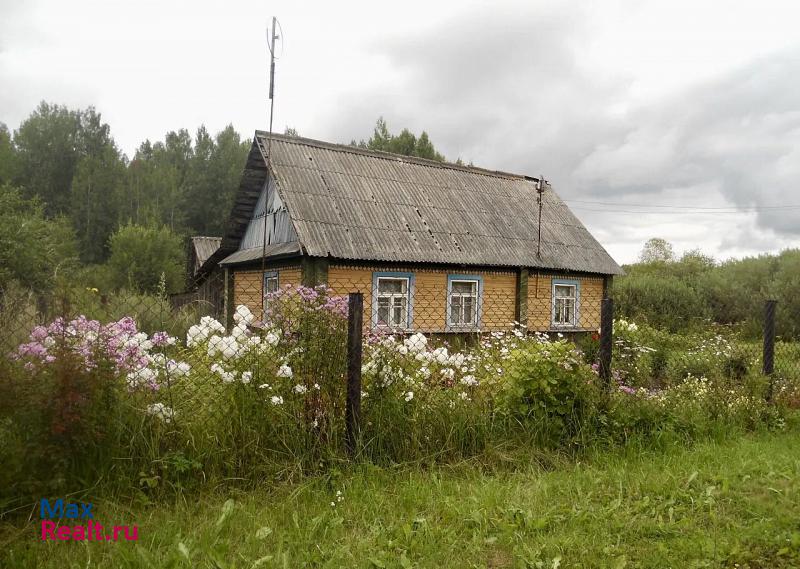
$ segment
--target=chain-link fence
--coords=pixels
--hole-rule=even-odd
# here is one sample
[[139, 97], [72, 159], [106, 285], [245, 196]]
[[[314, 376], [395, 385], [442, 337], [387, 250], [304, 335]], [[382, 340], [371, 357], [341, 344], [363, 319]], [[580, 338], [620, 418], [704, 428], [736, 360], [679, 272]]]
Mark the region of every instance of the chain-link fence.
[[350, 450], [391, 459], [414, 456], [414, 449], [447, 449], [446, 453], [467, 454], [482, 446], [514, 355], [540, 345], [537, 357], [548, 361], [545, 376], [589, 366], [600, 384], [610, 390], [655, 392], [695, 377], [733, 384], [763, 381], [765, 398], [783, 397], [795, 406], [800, 402], [800, 341], [774, 336], [775, 304], [757, 316], [766, 334], [756, 337], [737, 325], [694, 324], [685, 330], [667, 332], [627, 318], [615, 318], [603, 277], [503, 271], [374, 270], [355, 267], [331, 267], [320, 286], [302, 286], [299, 269], [239, 272], [230, 276], [223, 304], [185, 296], [170, 299], [166, 294], [100, 293], [92, 289], [64, 290], [42, 297], [23, 291], [5, 291], [0, 309], [0, 359], [2, 420], [14, 422], [19, 444], [62, 449], [59, 461], [107, 448], [105, 459], [117, 469], [131, 468], [145, 481], [177, 476], [209, 475], [209, 460], [221, 476], [258, 473], [264, 464], [318, 467], [349, 444]]

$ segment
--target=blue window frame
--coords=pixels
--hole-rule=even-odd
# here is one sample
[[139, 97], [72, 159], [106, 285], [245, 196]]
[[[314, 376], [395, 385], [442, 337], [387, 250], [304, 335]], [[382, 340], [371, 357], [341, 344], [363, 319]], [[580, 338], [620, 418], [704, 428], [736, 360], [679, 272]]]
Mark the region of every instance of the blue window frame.
[[409, 272], [373, 272], [371, 323], [373, 328], [396, 330], [408, 330], [412, 328], [413, 317], [414, 275]]
[[264, 295], [263, 302], [263, 314], [262, 319], [267, 320], [268, 299], [268, 295], [279, 290], [279, 271], [265, 271], [263, 277], [263, 291]]
[[473, 331], [480, 329], [482, 316], [483, 277], [479, 275], [466, 275], [450, 274], [447, 279], [446, 330], [451, 331]]
[[552, 295], [551, 324], [554, 329], [575, 328], [579, 326], [580, 318], [580, 281], [567, 279], [552, 279]]

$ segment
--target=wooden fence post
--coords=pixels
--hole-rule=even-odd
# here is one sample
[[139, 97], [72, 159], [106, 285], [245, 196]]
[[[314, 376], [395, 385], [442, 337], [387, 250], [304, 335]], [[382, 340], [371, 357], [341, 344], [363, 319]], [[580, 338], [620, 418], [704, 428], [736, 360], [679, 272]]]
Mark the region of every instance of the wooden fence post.
[[599, 376], [605, 389], [610, 390], [613, 334], [613, 300], [610, 298], [604, 298], [601, 302], [601, 315], [600, 334], [599, 357]]
[[363, 308], [363, 293], [348, 293], [348, 329], [347, 352], [347, 389], [345, 415], [346, 437], [346, 448], [351, 455], [355, 454], [360, 428], [361, 402], [362, 331]]
[[765, 300], [764, 315], [763, 356], [763, 365], [762, 370], [763, 374], [770, 377], [767, 393], [767, 400], [771, 401], [773, 394], [773, 382], [772, 377], [774, 369], [775, 329], [776, 310], [777, 300]]

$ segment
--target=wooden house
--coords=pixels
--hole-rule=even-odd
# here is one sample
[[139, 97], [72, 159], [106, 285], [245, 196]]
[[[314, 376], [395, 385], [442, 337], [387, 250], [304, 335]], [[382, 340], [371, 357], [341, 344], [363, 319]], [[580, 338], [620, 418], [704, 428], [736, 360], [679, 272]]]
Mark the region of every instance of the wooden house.
[[580, 331], [598, 329], [600, 305], [613, 276], [623, 271], [548, 185], [536, 178], [374, 151], [291, 136], [269, 135], [259, 131], [255, 136], [221, 245], [198, 267], [196, 283], [222, 268], [226, 310], [229, 318], [235, 305], [246, 304], [257, 315], [263, 310], [263, 294], [284, 286], [325, 284], [336, 295], [357, 291], [364, 293], [365, 321], [370, 328], [452, 332], [507, 329], [516, 321], [534, 330]]

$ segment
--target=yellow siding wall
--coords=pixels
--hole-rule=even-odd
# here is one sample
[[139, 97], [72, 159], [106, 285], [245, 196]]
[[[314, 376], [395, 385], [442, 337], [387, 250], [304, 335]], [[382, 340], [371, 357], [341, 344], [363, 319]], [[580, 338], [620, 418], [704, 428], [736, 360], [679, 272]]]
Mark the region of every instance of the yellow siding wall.
[[542, 331], [551, 329], [552, 312], [552, 279], [564, 279], [580, 281], [579, 308], [579, 320], [577, 328], [581, 330], [595, 330], [599, 328], [600, 322], [600, 307], [603, 294], [603, 277], [584, 277], [566, 274], [562, 275], [542, 275], [531, 271], [528, 282], [528, 322], [529, 330], [536, 331]]
[[451, 274], [465, 274], [481, 276], [483, 280], [483, 298], [481, 330], [509, 329], [514, 319], [516, 292], [516, 272], [468, 271], [461, 273], [440, 270], [397, 268], [370, 268], [338, 265], [329, 267], [328, 282], [334, 294], [343, 295], [352, 292], [361, 292], [364, 296], [365, 313], [364, 320], [368, 326], [371, 321], [373, 271], [382, 272], [410, 272], [414, 274], [413, 305], [413, 318], [412, 325], [414, 329], [427, 332], [441, 332], [445, 330], [447, 295], [447, 277]]
[[[255, 315], [260, 315], [262, 310], [262, 305], [261, 296], [262, 286], [261, 279], [262, 271], [258, 270], [234, 271], [234, 307], [242, 304], [246, 305]], [[275, 267], [268, 267], [265, 271], [277, 271], [278, 275], [279, 287], [285, 287], [286, 285], [295, 286], [301, 284], [301, 270], [299, 265], [295, 266]]]

